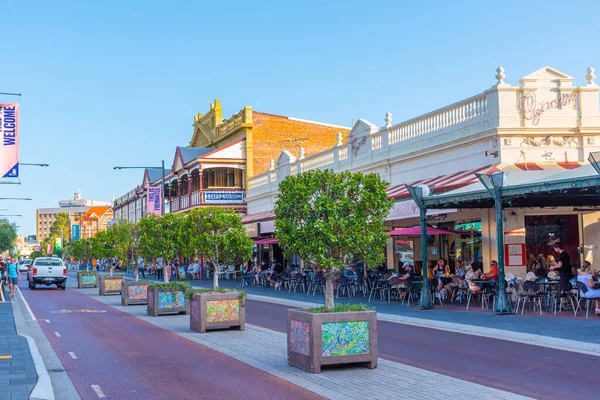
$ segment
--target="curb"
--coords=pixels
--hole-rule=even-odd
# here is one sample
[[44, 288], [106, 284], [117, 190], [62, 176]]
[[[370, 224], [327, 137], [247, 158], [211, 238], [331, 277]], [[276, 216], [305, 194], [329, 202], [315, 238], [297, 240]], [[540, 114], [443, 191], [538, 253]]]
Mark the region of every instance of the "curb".
[[36, 384], [30, 394], [29, 399], [32, 400], [55, 400], [54, 393], [50, 377], [44, 363], [35, 340], [30, 336], [18, 334], [20, 336], [26, 338], [34, 363], [38, 379]]

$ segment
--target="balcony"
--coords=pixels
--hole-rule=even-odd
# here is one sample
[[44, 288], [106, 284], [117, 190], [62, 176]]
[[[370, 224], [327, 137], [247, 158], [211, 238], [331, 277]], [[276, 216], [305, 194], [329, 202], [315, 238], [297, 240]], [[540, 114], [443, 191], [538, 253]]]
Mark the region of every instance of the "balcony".
[[170, 203], [170, 211], [173, 212], [184, 211], [198, 206], [209, 205], [245, 205], [245, 192], [239, 187], [209, 187], [209, 188], [195, 191], [190, 194], [183, 195], [177, 198], [171, 198]]

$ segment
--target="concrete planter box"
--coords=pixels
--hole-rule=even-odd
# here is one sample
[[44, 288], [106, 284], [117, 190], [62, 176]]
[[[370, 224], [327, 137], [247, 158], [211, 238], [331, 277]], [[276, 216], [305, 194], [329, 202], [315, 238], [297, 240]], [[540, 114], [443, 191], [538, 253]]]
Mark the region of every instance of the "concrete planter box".
[[121, 293], [121, 283], [124, 279], [123, 280], [123, 276], [119, 275], [120, 276], [99, 276], [99, 295], [104, 296], [104, 295], [119, 294]]
[[378, 357], [377, 328], [376, 311], [332, 313], [322, 313], [316, 314], [294, 310], [288, 310], [288, 364], [315, 373], [320, 373], [322, 365], [333, 365], [361, 363], [368, 368], [376, 368]]
[[85, 272], [78, 272], [77, 276], [78, 282], [78, 288], [91, 288], [98, 287], [98, 271], [87, 271]]
[[186, 294], [184, 290], [170, 289], [166, 290], [156, 287], [148, 287], [147, 292], [147, 313], [151, 316], [158, 316], [162, 314], [177, 313], [184, 313], [188, 316], [190, 303], [186, 298]]
[[139, 282], [123, 280], [121, 283], [121, 304], [126, 306], [128, 305], [135, 304], [140, 305], [147, 304], [147, 296], [149, 281], [137, 281]]
[[229, 293], [204, 293], [194, 294], [191, 305], [190, 320], [190, 326], [191, 330], [202, 333], [205, 333], [207, 329], [221, 327], [228, 327], [242, 331], [245, 330], [245, 308], [240, 301], [240, 296], [238, 292], [233, 292]]

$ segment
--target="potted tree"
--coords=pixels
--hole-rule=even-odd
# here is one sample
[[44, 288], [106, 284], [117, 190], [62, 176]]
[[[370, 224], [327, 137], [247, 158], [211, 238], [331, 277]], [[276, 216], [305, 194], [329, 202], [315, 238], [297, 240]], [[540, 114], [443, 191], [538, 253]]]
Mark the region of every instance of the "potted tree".
[[[140, 251], [146, 260], [162, 259], [164, 263], [175, 255], [174, 249], [179, 245], [178, 240], [183, 216], [178, 214], [168, 214], [164, 216], [158, 216], [151, 214], [139, 220]], [[169, 277], [165, 267], [164, 274], [164, 282], [147, 285], [147, 309], [148, 315], [155, 316], [168, 313], [184, 313], [189, 314], [189, 302], [186, 297], [187, 293], [191, 286], [188, 282], [169, 282]]]
[[147, 304], [147, 293], [149, 282], [145, 280], [140, 282], [139, 277], [139, 267], [138, 260], [140, 256], [140, 228], [138, 224], [130, 223], [125, 225], [129, 233], [128, 250], [128, 254], [130, 254], [134, 265], [133, 276], [134, 274], [134, 280], [130, 281], [123, 279], [121, 283], [121, 301], [122, 305], [139, 304]]
[[279, 194], [275, 207], [277, 226], [276, 236], [286, 256], [299, 255], [309, 268], [315, 268], [323, 273], [326, 283], [324, 307], [304, 310], [288, 310], [288, 364], [319, 374], [323, 365], [361, 363], [369, 368], [377, 367], [377, 323], [376, 312], [363, 305], [334, 305], [334, 283], [353, 259], [360, 257], [368, 259], [371, 264], [383, 261], [385, 247], [389, 237], [386, 233], [385, 220], [393, 204], [386, 196], [387, 183], [377, 174], [368, 174], [345, 172], [337, 174], [330, 170], [312, 170], [285, 178], [279, 185]]
[[89, 260], [92, 256], [93, 252], [93, 238], [81, 238], [81, 239], [74, 241], [71, 246], [73, 255], [77, 260], [84, 261], [86, 265], [86, 271], [78, 271], [77, 275], [78, 283], [78, 288], [87, 288], [98, 287], [98, 272], [94, 270], [90, 271], [89, 268]]
[[[127, 263], [127, 251], [129, 239], [129, 233], [124, 227], [124, 225], [116, 224], [104, 231], [98, 232], [96, 236], [96, 258], [107, 258], [113, 255], [125, 266]], [[108, 276], [104, 275], [99, 276], [99, 293], [101, 296], [113, 294], [121, 294], [121, 283], [123, 280], [123, 275], [113, 275], [114, 268], [111, 263]]]
[[213, 282], [213, 288], [193, 291], [190, 296], [191, 303], [190, 328], [195, 331], [205, 333], [207, 328], [224, 327], [235, 328], [241, 330], [245, 330], [245, 292], [241, 292], [219, 288], [219, 276], [225, 269], [227, 265], [239, 263], [251, 257], [253, 242], [247, 235], [241, 221], [241, 216], [232, 210], [218, 207], [207, 207], [191, 210], [183, 225], [181, 232], [183, 236], [188, 238], [188, 245], [184, 247], [184, 251], [189, 255], [203, 254], [214, 267]]

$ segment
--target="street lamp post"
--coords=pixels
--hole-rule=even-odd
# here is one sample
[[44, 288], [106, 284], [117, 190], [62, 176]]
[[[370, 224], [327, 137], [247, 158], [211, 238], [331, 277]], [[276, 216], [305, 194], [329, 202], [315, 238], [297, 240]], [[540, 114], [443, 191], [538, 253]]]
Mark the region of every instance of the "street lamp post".
[[426, 220], [427, 208], [423, 200], [431, 194], [431, 188], [425, 185], [420, 185], [416, 187], [406, 185], [406, 187], [419, 209], [420, 213], [421, 237], [421, 242], [422, 248], [421, 252], [422, 256], [422, 267], [423, 283], [421, 291], [420, 300], [419, 304], [421, 309], [429, 309], [433, 308], [428, 276], [428, 260], [427, 237], [427, 229]]
[[161, 169], [162, 171], [161, 188], [161, 215], [165, 215], [165, 206], [164, 202], [165, 198], [164, 188], [165, 184], [165, 163], [163, 159], [161, 162], [161, 167], [139, 167], [121, 166], [117, 166], [113, 167], [114, 170], [129, 169]]
[[506, 177], [504, 172], [495, 172], [491, 176], [480, 174], [475, 174], [483, 185], [491, 194], [495, 204], [496, 224], [498, 271], [497, 287], [498, 291], [497, 298], [494, 307], [494, 313], [501, 315], [512, 314], [512, 305], [506, 291], [504, 245], [503, 213], [502, 196], [502, 189], [506, 183]]
[[0, 214], [0, 217], [22, 217], [22, 215], [20, 214], [3, 214], [5, 215]]
[[20, 166], [32, 166], [45, 167], [49, 167], [49, 164], [43, 163], [19, 163]]
[[33, 199], [29, 198], [25, 198], [9, 197], [0, 197], [0, 200], [17, 200], [30, 201]]

